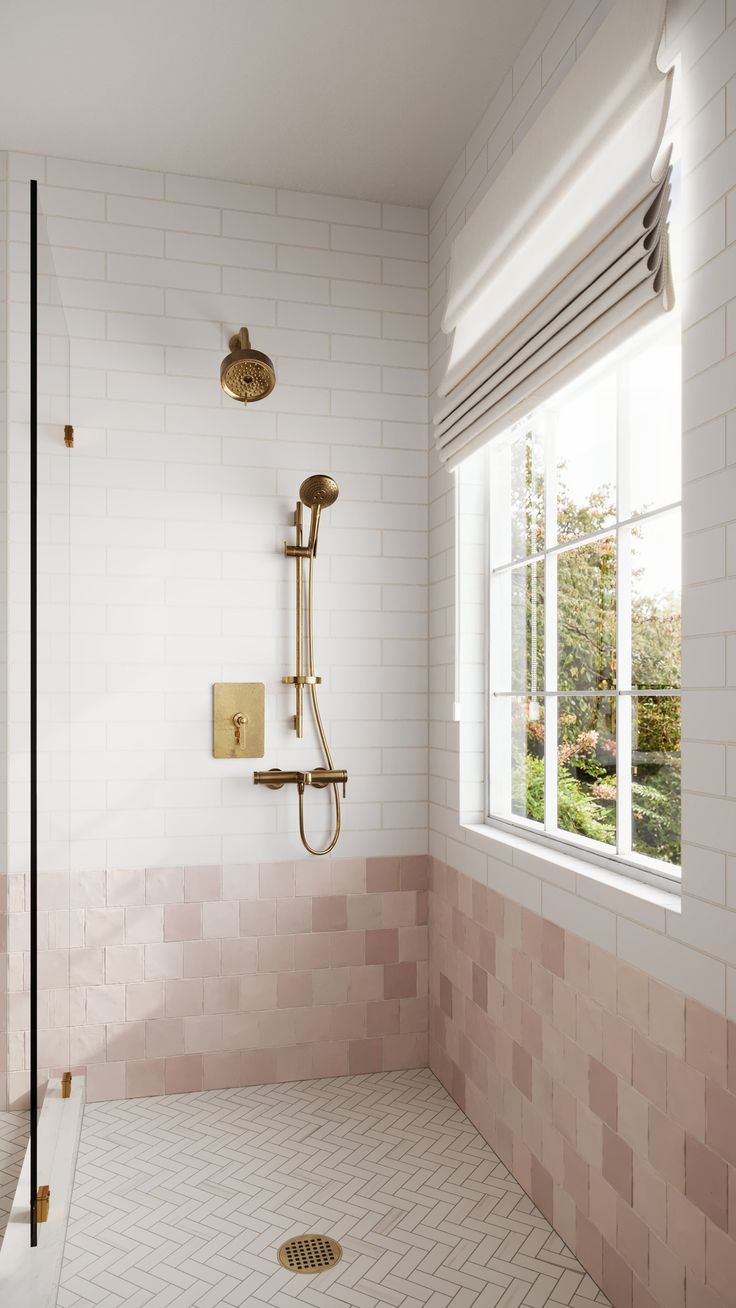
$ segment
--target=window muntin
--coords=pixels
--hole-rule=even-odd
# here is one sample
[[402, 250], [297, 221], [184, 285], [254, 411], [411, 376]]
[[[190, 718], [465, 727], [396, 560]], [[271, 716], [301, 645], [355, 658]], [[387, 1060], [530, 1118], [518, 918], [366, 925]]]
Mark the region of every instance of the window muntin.
[[670, 318], [594, 369], [490, 446], [490, 563], [489, 820], [513, 824], [549, 840], [561, 840], [607, 859], [657, 874], [680, 875], [680, 394], [679, 333]]

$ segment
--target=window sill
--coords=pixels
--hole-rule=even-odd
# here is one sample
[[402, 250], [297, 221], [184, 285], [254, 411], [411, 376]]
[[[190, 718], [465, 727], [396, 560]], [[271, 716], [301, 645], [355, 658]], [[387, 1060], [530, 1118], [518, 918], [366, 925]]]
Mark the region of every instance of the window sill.
[[665, 912], [681, 913], [682, 903], [679, 888], [669, 891], [601, 866], [583, 856], [570, 855], [483, 823], [462, 824], [466, 840], [476, 849], [515, 867], [541, 881], [572, 893], [591, 904], [595, 904], [656, 929], [665, 930]]

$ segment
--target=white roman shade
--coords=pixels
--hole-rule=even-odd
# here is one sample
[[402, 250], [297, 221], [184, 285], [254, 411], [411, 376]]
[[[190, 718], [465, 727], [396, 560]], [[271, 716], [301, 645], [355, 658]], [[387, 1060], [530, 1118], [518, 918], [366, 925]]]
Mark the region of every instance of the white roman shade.
[[435, 418], [438, 456], [451, 467], [509, 426], [644, 323], [673, 306], [667, 228], [670, 187], [669, 157], [661, 150], [672, 76], [658, 71], [656, 60], [664, 16], [664, 0], [616, 0], [613, 9], [470, 218], [453, 245], [444, 329], [454, 333], [448, 368], [439, 393], [447, 398]]

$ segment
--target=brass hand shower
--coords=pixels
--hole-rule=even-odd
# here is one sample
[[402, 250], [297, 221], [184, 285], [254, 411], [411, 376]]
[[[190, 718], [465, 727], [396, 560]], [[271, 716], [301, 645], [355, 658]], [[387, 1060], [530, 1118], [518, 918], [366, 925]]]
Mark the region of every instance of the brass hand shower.
[[[336, 846], [341, 830], [340, 784], [345, 794], [347, 771], [335, 769], [320, 712], [316, 688], [322, 680], [314, 673], [313, 579], [321, 512], [336, 501], [339, 491], [336, 482], [328, 475], [318, 474], [305, 479], [300, 488], [300, 498], [295, 511], [296, 544], [284, 546], [285, 554], [296, 561], [296, 674], [282, 678], [284, 683], [295, 685], [295, 709], [294, 724], [297, 737], [303, 736], [303, 692], [306, 685], [310, 695], [314, 720], [321, 743], [326, 766], [303, 772], [298, 771], [288, 772], [277, 769], [254, 773], [254, 782], [276, 790], [288, 783], [296, 784], [298, 789], [299, 827], [301, 841], [307, 851], [316, 855], [327, 855]], [[304, 822], [304, 792], [308, 784], [320, 789], [332, 784], [335, 808], [335, 827], [329, 843], [322, 849], [312, 848], [306, 836]], [[304, 596], [303, 567], [305, 559], [307, 563], [306, 675], [303, 671], [304, 638], [303, 623]], [[311, 509], [308, 543], [303, 544], [302, 505]]]

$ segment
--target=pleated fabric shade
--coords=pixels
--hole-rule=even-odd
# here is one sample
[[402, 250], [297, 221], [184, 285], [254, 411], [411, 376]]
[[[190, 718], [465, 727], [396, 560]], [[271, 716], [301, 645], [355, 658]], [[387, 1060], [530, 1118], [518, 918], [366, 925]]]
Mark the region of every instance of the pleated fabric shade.
[[439, 394], [448, 397], [435, 416], [436, 443], [440, 459], [452, 467], [515, 422], [649, 320], [673, 306], [667, 227], [670, 193], [669, 158], [661, 149], [670, 91], [670, 77], [657, 70], [656, 57], [664, 15], [664, 0], [619, 0], [466, 225], [453, 246], [448, 300], [443, 327], [454, 334], [449, 366]]

